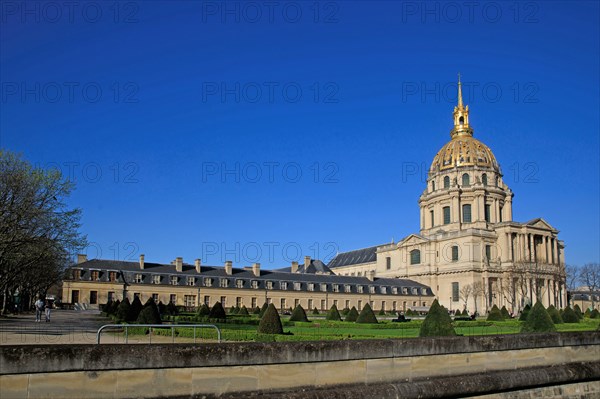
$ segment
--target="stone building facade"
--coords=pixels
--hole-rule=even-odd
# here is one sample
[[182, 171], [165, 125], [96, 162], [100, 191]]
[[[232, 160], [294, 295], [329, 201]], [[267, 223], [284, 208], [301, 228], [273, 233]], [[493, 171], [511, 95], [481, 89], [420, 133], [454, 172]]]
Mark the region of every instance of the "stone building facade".
[[437, 152], [430, 167], [426, 187], [419, 198], [420, 216], [420, 233], [412, 234], [398, 242], [338, 254], [328, 265], [336, 274], [348, 276], [362, 276], [373, 272], [379, 277], [411, 279], [431, 287], [442, 304], [450, 309], [466, 309], [481, 313], [493, 305], [506, 306], [510, 311], [517, 312], [526, 304], [541, 300], [544, 305], [566, 306], [564, 243], [558, 237], [558, 230], [540, 217], [521, 224], [513, 220], [512, 209], [513, 193], [504, 181], [500, 166], [489, 147], [473, 137], [473, 129], [469, 122], [469, 107], [463, 105], [460, 80], [458, 86], [458, 103], [453, 112], [454, 125], [450, 133], [451, 140]]

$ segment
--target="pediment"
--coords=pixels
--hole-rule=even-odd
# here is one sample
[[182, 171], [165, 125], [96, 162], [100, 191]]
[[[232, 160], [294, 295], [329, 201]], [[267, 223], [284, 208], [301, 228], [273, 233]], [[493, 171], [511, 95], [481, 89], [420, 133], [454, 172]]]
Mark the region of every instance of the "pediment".
[[429, 241], [425, 238], [424, 237], [417, 234], [412, 234], [403, 239], [400, 243], [399, 241], [398, 247], [402, 247], [416, 245], [425, 243]]
[[543, 219], [541, 218], [536, 218], [526, 223], [527, 226], [538, 228], [546, 230], [554, 230], [556, 229]]

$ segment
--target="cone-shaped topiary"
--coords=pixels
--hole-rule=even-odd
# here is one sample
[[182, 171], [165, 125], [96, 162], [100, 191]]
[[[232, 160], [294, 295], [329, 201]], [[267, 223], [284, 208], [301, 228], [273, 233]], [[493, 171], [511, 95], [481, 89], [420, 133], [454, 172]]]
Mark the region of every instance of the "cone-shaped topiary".
[[315, 306], [312, 312], [313, 314], [314, 315], [318, 315], [319, 313], [319, 311]]
[[373, 312], [371, 307], [369, 303], [367, 303], [363, 308], [360, 313], [356, 321], [356, 323], [367, 324], [377, 324], [378, 322], [377, 318]]
[[166, 307], [162, 302], [163, 301], [159, 301], [157, 305], [159, 312], [159, 313], [161, 316], [167, 314]]
[[504, 320], [510, 319], [511, 318], [510, 314], [505, 306], [503, 306], [500, 310], [502, 316]]
[[132, 301], [126, 321], [131, 322], [132, 322], [136, 321], [139, 315], [139, 314], [143, 308], [143, 303], [142, 305], [141, 301], [138, 296], [135, 296], [133, 301]]
[[259, 313], [259, 318], [262, 318], [267, 309], [269, 305], [265, 302], [262, 306]]
[[269, 304], [263, 316], [260, 321], [258, 328], [258, 333], [267, 334], [282, 334], [283, 330], [280, 318], [276, 308], [273, 304]]
[[341, 321], [341, 317], [338, 310], [336, 305], [334, 303], [330, 309], [327, 314], [326, 316], [326, 320], [335, 321]]
[[554, 324], [562, 324], [563, 322], [563, 320], [560, 314], [556, 308], [552, 305], [550, 305], [547, 309], [547, 311], [551, 318]]
[[580, 320], [583, 319], [583, 314], [581, 309], [578, 304], [575, 304], [573, 308], [574, 311], [577, 315]]
[[254, 308], [252, 313], [256, 315], [259, 315], [261, 310], [260, 309], [258, 306]]
[[126, 321], [128, 315], [130, 310], [130, 306], [131, 306], [129, 301], [128, 298], [124, 298], [124, 299], [120, 304], [118, 307], [116, 313], [115, 311], [115, 316], [118, 322], [121, 322]]
[[521, 312], [519, 319], [519, 321], [526, 321], [528, 316], [528, 314], [531, 309], [530, 305], [528, 303], [523, 309]]
[[382, 309], [377, 313], [381, 316], [385, 316], [385, 314], [386, 314], [384, 309]]
[[596, 319], [600, 318], [600, 313], [597, 309], [593, 309], [595, 310], [591, 311], [590, 316], [591, 319]]
[[152, 297], [150, 297], [144, 305], [142, 310], [137, 318], [137, 322], [141, 324], [162, 324], [158, 308]]
[[202, 317], [207, 316], [210, 314], [210, 308], [204, 303], [198, 310], [198, 316]]
[[244, 304], [239, 310], [237, 314], [243, 316], [249, 316], [249, 313], [247, 309]]
[[308, 322], [307, 316], [305, 311], [302, 306], [299, 303], [293, 311], [289, 320], [291, 321]]
[[112, 302], [111, 305], [111, 315], [115, 315], [120, 304], [121, 303], [120, 300], [116, 299], [118, 300]]
[[167, 313], [172, 316], [174, 316], [178, 314], [178, 310], [176, 305], [172, 302], [171, 301], [167, 304], [166, 309], [167, 307]]
[[488, 321], [503, 321], [504, 319], [500, 310], [496, 305], [493, 305], [493, 306], [488, 315], [487, 320]]
[[226, 313], [221, 303], [220, 302], [216, 302], [210, 310], [209, 314], [209, 318], [214, 319], [226, 319]]
[[466, 308], [464, 310], [463, 308], [462, 315], [463, 316], [469, 316], [469, 314]]
[[346, 307], [347, 308], [345, 308], [341, 311], [341, 315], [344, 316], [346, 316], [350, 310], [350, 309]]
[[538, 301], [536, 303], [528, 314], [527, 319], [521, 327], [521, 332], [555, 332], [556, 330], [551, 318], [547, 311], [542, 304]]
[[440, 305], [436, 298], [432, 304], [426, 317], [421, 326], [419, 334], [420, 337], [449, 336], [455, 336], [456, 333], [452, 325], [452, 321], [446, 308]]
[[349, 311], [345, 318], [345, 321], [348, 322], [355, 322], [357, 319], [359, 315], [358, 311], [357, 311], [356, 307], [353, 306]]
[[571, 309], [568, 305], [563, 311], [562, 316], [563, 322], [566, 323], [577, 323], [579, 322], [579, 318], [573, 309]]

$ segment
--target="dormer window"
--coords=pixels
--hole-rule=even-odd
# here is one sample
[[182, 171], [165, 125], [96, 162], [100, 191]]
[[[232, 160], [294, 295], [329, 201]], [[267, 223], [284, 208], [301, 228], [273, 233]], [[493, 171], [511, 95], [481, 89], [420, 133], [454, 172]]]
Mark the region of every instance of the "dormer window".
[[287, 290], [287, 282], [280, 282], [280, 289], [283, 290]]
[[348, 283], [346, 286], [345, 284], [345, 291], [346, 293], [350, 293], [351, 291], [351, 287]]
[[152, 280], [153, 284], [160, 284], [161, 280], [161, 276], [159, 275], [154, 275], [153, 277], [152, 275]]
[[244, 286], [244, 281], [240, 279], [236, 280], [236, 287], [239, 288], [243, 288]]
[[299, 291], [301, 290], [301, 283], [299, 282], [295, 282], [294, 285], [294, 290]]
[[267, 281], [266, 284], [266, 288], [269, 289], [273, 289], [273, 282], [271, 281]]
[[372, 294], [376, 293], [375, 292], [375, 288], [374, 286], [370, 286], [369, 288], [369, 292]]
[[320, 285], [320, 289], [322, 292], [326, 292], [327, 290], [327, 284], [322, 284]]
[[314, 283], [308, 283], [308, 286], [307, 287], [308, 291], [314, 291]]
[[204, 278], [204, 285], [207, 287], [211, 287], [212, 285], [212, 278]]
[[258, 289], [259, 285], [259, 282], [257, 280], [253, 280], [251, 283], [251, 287], [254, 289]]
[[91, 272], [91, 279], [92, 281], [96, 281], [99, 280], [99, 271], [94, 270], [92, 271]]
[[221, 288], [227, 288], [229, 284], [229, 280], [228, 279], [222, 278], [221, 280], [220, 278], [219, 284]]
[[176, 276], [171, 276], [170, 281], [172, 286], [173, 285], [177, 285], [178, 283], [178, 277]]
[[136, 274], [134, 279], [135, 283], [142, 283], [143, 279], [143, 275], [141, 274]]
[[357, 292], [359, 293], [363, 293], [363, 287], [362, 285], [358, 285], [357, 288]]

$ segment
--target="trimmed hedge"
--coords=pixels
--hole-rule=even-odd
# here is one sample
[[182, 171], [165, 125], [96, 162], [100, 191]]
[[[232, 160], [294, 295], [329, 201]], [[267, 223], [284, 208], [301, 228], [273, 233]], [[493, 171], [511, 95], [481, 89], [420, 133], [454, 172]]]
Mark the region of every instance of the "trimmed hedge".
[[330, 309], [327, 314], [326, 316], [326, 320], [333, 321], [341, 321], [341, 317], [336, 305], [334, 303]]
[[357, 319], [359, 315], [358, 311], [357, 311], [356, 307], [353, 306], [349, 311], [345, 318], [345, 321], [348, 322], [355, 322]]
[[273, 304], [269, 304], [263, 316], [260, 321], [257, 331], [258, 333], [267, 334], [283, 334], [283, 329], [281, 321], [277, 310]]
[[356, 318], [356, 323], [365, 324], [375, 324], [379, 323], [369, 303], [367, 303], [363, 308], [360, 313], [357, 319]]
[[562, 314], [562, 318], [564, 323], [578, 323], [580, 319], [579, 318], [573, 309], [571, 309], [568, 305], [564, 310]]
[[220, 302], [216, 302], [210, 310], [208, 317], [212, 319], [226, 319], [226, 314], [224, 309], [221, 303]]
[[505, 319], [504, 318], [499, 308], [495, 305], [494, 304], [492, 308], [490, 311], [486, 320], [489, 321], [502, 321]]
[[432, 304], [426, 317], [421, 326], [419, 334], [420, 337], [449, 336], [455, 336], [456, 334], [450, 317], [446, 308], [440, 305], [436, 298]]
[[308, 319], [305, 311], [302, 306], [299, 303], [293, 311], [289, 320], [291, 321], [308, 322]]
[[529, 333], [534, 332], [555, 332], [556, 328], [550, 316], [547, 311], [542, 304], [538, 301], [531, 310], [528, 314], [527, 319], [521, 327], [521, 332]]
[[552, 305], [550, 305], [547, 309], [547, 311], [552, 320], [554, 324], [562, 324], [563, 322], [563, 320], [560, 314], [556, 308]]

